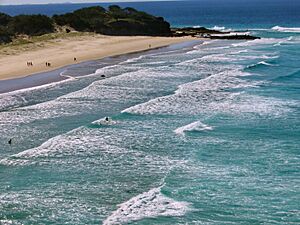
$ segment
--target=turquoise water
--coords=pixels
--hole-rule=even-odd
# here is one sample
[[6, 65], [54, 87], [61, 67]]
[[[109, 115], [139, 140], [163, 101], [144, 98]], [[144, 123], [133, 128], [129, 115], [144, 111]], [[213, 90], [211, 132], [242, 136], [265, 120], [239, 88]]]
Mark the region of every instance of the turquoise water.
[[[197, 41], [173, 46], [144, 53], [90, 62], [67, 68], [61, 75], [72, 76], [65, 80], [41, 86], [0, 94], [0, 224], [181, 224], [300, 224], [299, 148], [300, 144], [300, 28], [294, 20], [295, 15], [291, 14], [280, 24], [267, 22], [247, 31], [264, 38], [253, 41]], [[245, 25], [210, 22], [222, 29], [235, 29]], [[113, 119], [107, 123], [103, 120], [107, 116]], [[250, 27], [260, 23], [257, 19]], [[11, 137], [12, 146], [7, 143]], [[194, 19], [194, 25], [200, 25]]]
[[[170, 47], [138, 55], [131, 55], [111, 65], [105, 66], [88, 75], [82, 75], [87, 69], [87, 64], [70, 69], [64, 73], [78, 77], [48, 85], [1, 94], [0, 130], [1, 134], [0, 163], [0, 224], [201, 224], [299, 224], [299, 165], [300, 128], [299, 57], [299, 32], [281, 29], [274, 30], [252, 30], [251, 32], [266, 37], [260, 40], [250, 41], [200, 41]], [[102, 121], [107, 115], [113, 120], [107, 124]], [[12, 136], [13, 142], [11, 148], [6, 142]], [[95, 61], [89, 65], [96, 68], [99, 62]], [[106, 75], [106, 79], [101, 78], [102, 73]]]

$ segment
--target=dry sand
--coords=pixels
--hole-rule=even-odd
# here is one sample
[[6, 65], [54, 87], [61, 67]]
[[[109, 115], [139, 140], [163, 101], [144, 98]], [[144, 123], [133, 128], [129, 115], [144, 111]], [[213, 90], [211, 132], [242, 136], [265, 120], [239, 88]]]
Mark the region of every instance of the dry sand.
[[[189, 37], [162, 37], [126, 36], [115, 36], [93, 35], [85, 35], [71, 38], [56, 39], [49, 41], [25, 45], [17, 48], [11, 47], [5, 47], [0, 49], [0, 80], [10, 79], [19, 77], [23, 77], [32, 74], [51, 70], [62, 67], [66, 65], [77, 63], [89, 60], [100, 59], [105, 57], [129, 53], [141, 51], [191, 40], [195, 40], [195, 38]], [[27, 61], [33, 62], [33, 66], [27, 67]], [[46, 62], [51, 63], [51, 67], [46, 67]], [[73, 61], [76, 56], [77, 62]]]

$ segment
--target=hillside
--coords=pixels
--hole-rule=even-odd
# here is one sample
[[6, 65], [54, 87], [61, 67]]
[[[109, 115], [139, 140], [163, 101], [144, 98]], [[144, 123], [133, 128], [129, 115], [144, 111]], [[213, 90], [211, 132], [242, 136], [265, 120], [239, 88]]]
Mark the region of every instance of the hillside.
[[75, 31], [88, 32], [93, 32], [108, 35], [133, 35], [160, 36], [171, 36], [170, 24], [161, 17], [156, 17], [146, 13], [128, 7], [126, 8], [122, 8], [116, 5], [108, 6], [108, 9], [98, 6], [79, 9], [73, 12], [60, 15], [55, 15], [51, 18], [44, 15], [20, 15], [13, 17], [3, 13], [0, 13], [0, 43], [8, 43], [12, 41], [12, 39], [20, 35], [38, 36], [63, 30], [69, 33], [73, 28]]

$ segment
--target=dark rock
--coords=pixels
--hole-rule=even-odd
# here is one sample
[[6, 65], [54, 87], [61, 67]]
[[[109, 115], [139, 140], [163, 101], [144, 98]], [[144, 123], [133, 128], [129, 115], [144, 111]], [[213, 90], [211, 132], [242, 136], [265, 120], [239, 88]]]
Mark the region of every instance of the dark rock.
[[195, 28], [193, 27], [185, 27], [183, 28], [173, 28], [172, 31], [173, 36], [189, 36], [206, 38], [215, 39], [219, 39], [238, 40], [250, 40], [259, 39], [259, 37], [248, 35], [240, 34], [242, 35], [230, 35], [230, 32], [225, 32], [214, 30], [208, 29], [204, 27]]
[[260, 37], [253, 36], [249, 35], [226, 35], [222, 36], [210, 36], [211, 39], [219, 39], [234, 40], [251, 40], [260, 39]]

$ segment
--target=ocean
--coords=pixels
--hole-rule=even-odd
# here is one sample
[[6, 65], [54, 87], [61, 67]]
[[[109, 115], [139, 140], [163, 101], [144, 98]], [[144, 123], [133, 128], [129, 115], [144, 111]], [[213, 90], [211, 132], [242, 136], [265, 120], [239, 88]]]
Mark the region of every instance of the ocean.
[[[223, 30], [238, 30], [262, 37], [262, 39], [247, 41], [205, 40], [193, 41], [146, 52], [88, 62], [51, 72], [69, 76], [64, 80], [0, 94], [0, 224], [209, 224], [300, 224], [300, 59], [300, 1], [233, 1], [214, 1], [159, 2], [145, 3], [121, 3], [163, 16], [175, 26], [203, 26]], [[40, 12], [52, 15], [86, 5], [63, 4], [42, 6], [0, 6], [0, 11], [11, 14]], [[7, 143], [11, 137], [12, 146]], [[5, 88], [1, 80], [0, 88]]]
[[199, 25], [208, 27], [221, 26], [219, 27], [227, 26], [237, 28], [263, 28], [273, 26], [293, 26], [300, 27], [300, 17], [299, 13], [300, 5], [300, 1], [294, 0], [194, 0], [192, 1], [167, 1], [145, 2], [131, 2], [109, 3], [95, 3], [73, 4], [58, 4], [36, 5], [26, 5], [12, 6], [0, 5], [0, 11], [13, 16], [20, 14], [44, 14], [50, 16], [57, 14], [61, 14], [74, 11], [79, 8], [99, 5], [103, 7], [108, 7], [109, 5], [116, 4], [122, 7], [132, 7], [158, 16], [162, 16], [174, 26], [178, 27], [185, 26], [197, 26]]

